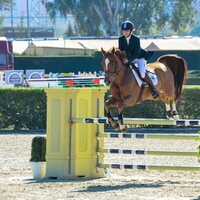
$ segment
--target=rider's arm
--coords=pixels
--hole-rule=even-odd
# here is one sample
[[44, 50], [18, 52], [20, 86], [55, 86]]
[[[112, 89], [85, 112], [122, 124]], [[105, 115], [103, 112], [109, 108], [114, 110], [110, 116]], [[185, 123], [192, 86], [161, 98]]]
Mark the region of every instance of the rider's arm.
[[136, 37], [134, 42], [131, 48], [131, 53], [130, 51], [131, 55], [131, 59], [134, 60], [140, 56], [141, 51], [140, 42], [139, 38]]
[[118, 40], [118, 48], [122, 51], [124, 51], [123, 45], [123, 41], [121, 36]]

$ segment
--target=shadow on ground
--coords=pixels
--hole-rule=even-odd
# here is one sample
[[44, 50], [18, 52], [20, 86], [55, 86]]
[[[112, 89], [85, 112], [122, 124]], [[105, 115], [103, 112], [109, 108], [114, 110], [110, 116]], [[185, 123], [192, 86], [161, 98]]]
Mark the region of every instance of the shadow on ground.
[[157, 184], [144, 184], [140, 183], [142, 184], [134, 183], [128, 183], [130, 184], [112, 185], [113, 186], [108, 185], [107, 186], [103, 185], [89, 186], [88, 187], [81, 190], [77, 190], [76, 192], [103, 192], [117, 190], [122, 190], [132, 188], [158, 188], [162, 186], [163, 185]]

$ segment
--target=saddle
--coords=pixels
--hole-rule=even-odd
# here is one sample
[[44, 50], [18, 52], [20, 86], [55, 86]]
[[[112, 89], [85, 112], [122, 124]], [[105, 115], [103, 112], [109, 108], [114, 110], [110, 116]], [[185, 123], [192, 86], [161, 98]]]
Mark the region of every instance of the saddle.
[[[137, 82], [140, 87], [142, 86], [140, 85], [146, 86], [144, 87], [148, 87], [148, 85], [141, 76], [141, 75], [137, 66], [136, 67], [133, 63], [129, 63], [129, 66], [133, 74], [136, 79]], [[149, 69], [147, 69], [146, 72], [149, 77], [152, 81], [154, 86], [156, 86], [158, 82], [157, 76], [156, 76], [155, 72]]]
[[132, 63], [130, 63], [130, 67], [131, 66], [134, 71], [135, 69], [135, 71], [141, 80], [143, 81], [143, 78], [142, 78], [140, 73], [138, 67], [137, 67]]

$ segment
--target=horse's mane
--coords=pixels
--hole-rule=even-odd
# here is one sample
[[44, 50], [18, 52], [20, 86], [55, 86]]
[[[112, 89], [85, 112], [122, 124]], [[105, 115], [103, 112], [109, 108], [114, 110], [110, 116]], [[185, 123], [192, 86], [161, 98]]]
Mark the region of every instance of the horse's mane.
[[117, 57], [119, 58], [122, 63], [123, 64], [124, 64], [128, 61], [126, 57], [125, 52], [124, 52], [117, 48], [115, 48], [114, 52]]

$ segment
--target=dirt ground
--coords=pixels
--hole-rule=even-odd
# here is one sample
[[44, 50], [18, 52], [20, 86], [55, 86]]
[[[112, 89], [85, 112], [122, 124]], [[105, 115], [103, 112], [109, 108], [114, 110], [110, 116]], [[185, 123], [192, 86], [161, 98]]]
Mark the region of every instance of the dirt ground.
[[[32, 138], [36, 135], [32, 134], [0, 134], [0, 200], [32, 200], [46, 199], [44, 200], [66, 199], [95, 200], [93, 199], [111, 200], [109, 199], [118, 200], [171, 200], [200, 200], [200, 172], [156, 171], [124, 170], [108, 170], [106, 178], [96, 179], [60, 180], [50, 180], [36, 181], [32, 179], [32, 172], [29, 164], [31, 143]], [[188, 151], [195, 151], [199, 145], [200, 141], [193, 141], [153, 140], [130, 140], [124, 142], [125, 139], [106, 139], [106, 148], [135, 149], [143, 149], [148, 147], [148, 150], [165, 150]], [[153, 156], [115, 155], [109, 155], [105, 157], [105, 163], [118, 163], [145, 164], [176, 165], [200, 166], [196, 157], [169, 157], [163, 156], [157, 157]]]

